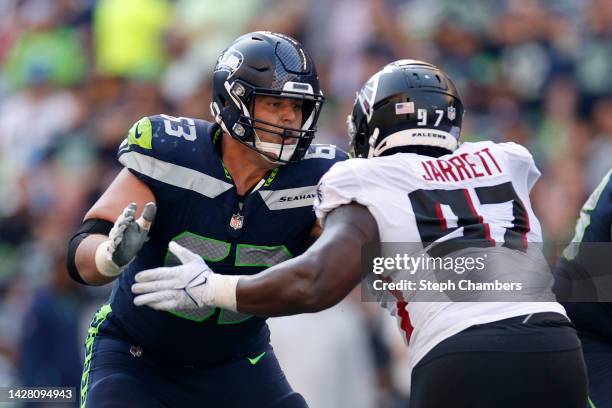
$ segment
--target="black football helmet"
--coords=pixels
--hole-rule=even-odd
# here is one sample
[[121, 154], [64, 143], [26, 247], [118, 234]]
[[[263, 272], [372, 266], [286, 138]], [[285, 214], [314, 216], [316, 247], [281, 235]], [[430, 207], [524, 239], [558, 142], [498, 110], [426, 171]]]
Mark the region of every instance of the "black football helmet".
[[[222, 129], [234, 138], [273, 161], [282, 163], [295, 162], [302, 159], [314, 137], [318, 118], [324, 100], [315, 66], [311, 58], [299, 42], [286, 35], [269, 32], [251, 32], [240, 37], [221, 53], [213, 72], [213, 93], [211, 105], [211, 112]], [[290, 128], [254, 118], [254, 100], [256, 95], [262, 95], [303, 100], [301, 128]], [[281, 136], [283, 141], [281, 145], [262, 142], [257, 135], [257, 129]], [[288, 138], [297, 139], [297, 144], [285, 143]]]
[[407, 146], [428, 146], [428, 150], [436, 150], [452, 152], [458, 147], [464, 110], [462, 102], [455, 86], [448, 76], [438, 68], [428, 63], [415, 60], [399, 60], [387, 65], [369, 79], [357, 94], [352, 113], [347, 119], [348, 131], [351, 141], [351, 156], [369, 158], [393, 153]]

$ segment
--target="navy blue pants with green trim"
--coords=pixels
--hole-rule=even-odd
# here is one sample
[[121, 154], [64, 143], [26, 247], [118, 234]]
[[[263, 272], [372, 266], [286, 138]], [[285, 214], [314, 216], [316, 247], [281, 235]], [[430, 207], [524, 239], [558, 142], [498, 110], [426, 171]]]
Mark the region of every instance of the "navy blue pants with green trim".
[[293, 391], [286, 379], [270, 346], [251, 358], [242, 358], [212, 367], [187, 368], [167, 367], [153, 360], [142, 350], [122, 339], [97, 332], [88, 350], [90, 357], [86, 362], [81, 389], [81, 408], [113, 408], [117, 407], [150, 408], [173, 407], [212, 407], [239, 408], [250, 407], [273, 408], [307, 408], [307, 404], [301, 395]]

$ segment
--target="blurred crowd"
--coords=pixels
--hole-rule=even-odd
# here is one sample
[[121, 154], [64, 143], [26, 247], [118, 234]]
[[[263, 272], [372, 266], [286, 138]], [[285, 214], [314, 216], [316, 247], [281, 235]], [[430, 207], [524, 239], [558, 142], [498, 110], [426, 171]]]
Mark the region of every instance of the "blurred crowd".
[[[566, 243], [571, 237], [575, 218], [585, 198], [612, 165], [612, 2], [608, 0], [500, 0], [333, 0], [1, 0], [0, 5], [0, 385], [77, 385], [80, 379], [81, 349], [91, 311], [108, 296], [109, 288], [83, 288], [71, 283], [64, 268], [66, 243], [88, 209], [120, 169], [114, 153], [133, 122], [143, 116], [161, 113], [209, 119], [210, 75], [218, 54], [239, 34], [256, 30], [280, 31], [299, 39], [314, 56], [326, 99], [316, 140], [348, 148], [345, 121], [361, 83], [386, 63], [399, 58], [423, 59], [441, 66], [458, 85], [466, 106], [463, 140], [515, 141], [528, 147], [543, 175], [532, 197], [547, 240]], [[402, 346], [381, 321], [380, 313], [355, 297], [319, 319], [310, 316], [301, 330], [311, 322], [321, 349], [327, 350], [326, 368], [345, 357], [345, 369], [328, 370], [320, 381], [365, 371], [372, 397], [342, 406], [391, 406], [402, 398], [401, 358]], [[317, 369], [300, 360], [287, 370], [290, 380], [300, 383], [300, 377], [313, 379]], [[291, 321], [284, 324], [273, 322], [273, 343], [281, 350]], [[345, 351], [361, 350], [366, 370], [359, 369]], [[321, 332], [337, 342], [335, 355], [321, 340]], [[325, 402], [325, 386], [313, 390]]]

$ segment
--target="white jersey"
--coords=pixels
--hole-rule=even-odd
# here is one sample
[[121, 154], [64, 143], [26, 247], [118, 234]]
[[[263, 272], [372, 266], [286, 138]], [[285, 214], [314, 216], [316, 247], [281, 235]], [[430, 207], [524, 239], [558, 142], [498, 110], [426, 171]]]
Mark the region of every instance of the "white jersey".
[[[542, 241], [541, 227], [530, 205], [529, 192], [540, 175], [531, 155], [524, 147], [513, 143], [478, 142], [462, 144], [454, 153], [437, 158], [408, 153], [403, 153], [368, 159], [353, 159], [335, 164], [320, 181], [318, 197], [315, 201], [315, 210], [318, 218], [323, 222], [327, 213], [340, 206], [354, 202], [366, 206], [377, 222], [381, 242], [429, 243], [442, 241], [448, 237], [476, 235], [495, 242], [517, 245]], [[565, 315], [564, 307], [554, 302], [397, 302], [397, 317], [409, 343], [411, 369], [435, 346], [445, 339], [471, 326], [539, 312], [556, 312]], [[462, 210], [478, 220], [471, 228], [461, 226]], [[429, 226], [423, 228], [422, 217], [428, 217]], [[431, 219], [438, 219], [440, 224], [431, 227]]]

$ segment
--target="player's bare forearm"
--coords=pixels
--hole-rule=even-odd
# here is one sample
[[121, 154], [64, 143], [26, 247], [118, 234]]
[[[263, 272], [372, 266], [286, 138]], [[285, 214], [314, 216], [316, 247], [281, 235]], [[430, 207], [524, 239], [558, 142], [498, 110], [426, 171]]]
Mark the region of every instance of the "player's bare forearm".
[[240, 279], [236, 288], [237, 309], [244, 313], [261, 316], [276, 316], [321, 311], [334, 305], [342, 299], [359, 283], [361, 276], [361, 249], [364, 243], [378, 240], [378, 228], [373, 217], [365, 207], [354, 204], [338, 207], [328, 215], [323, 233], [317, 241], [302, 255], [266, 270], [259, 274]]

